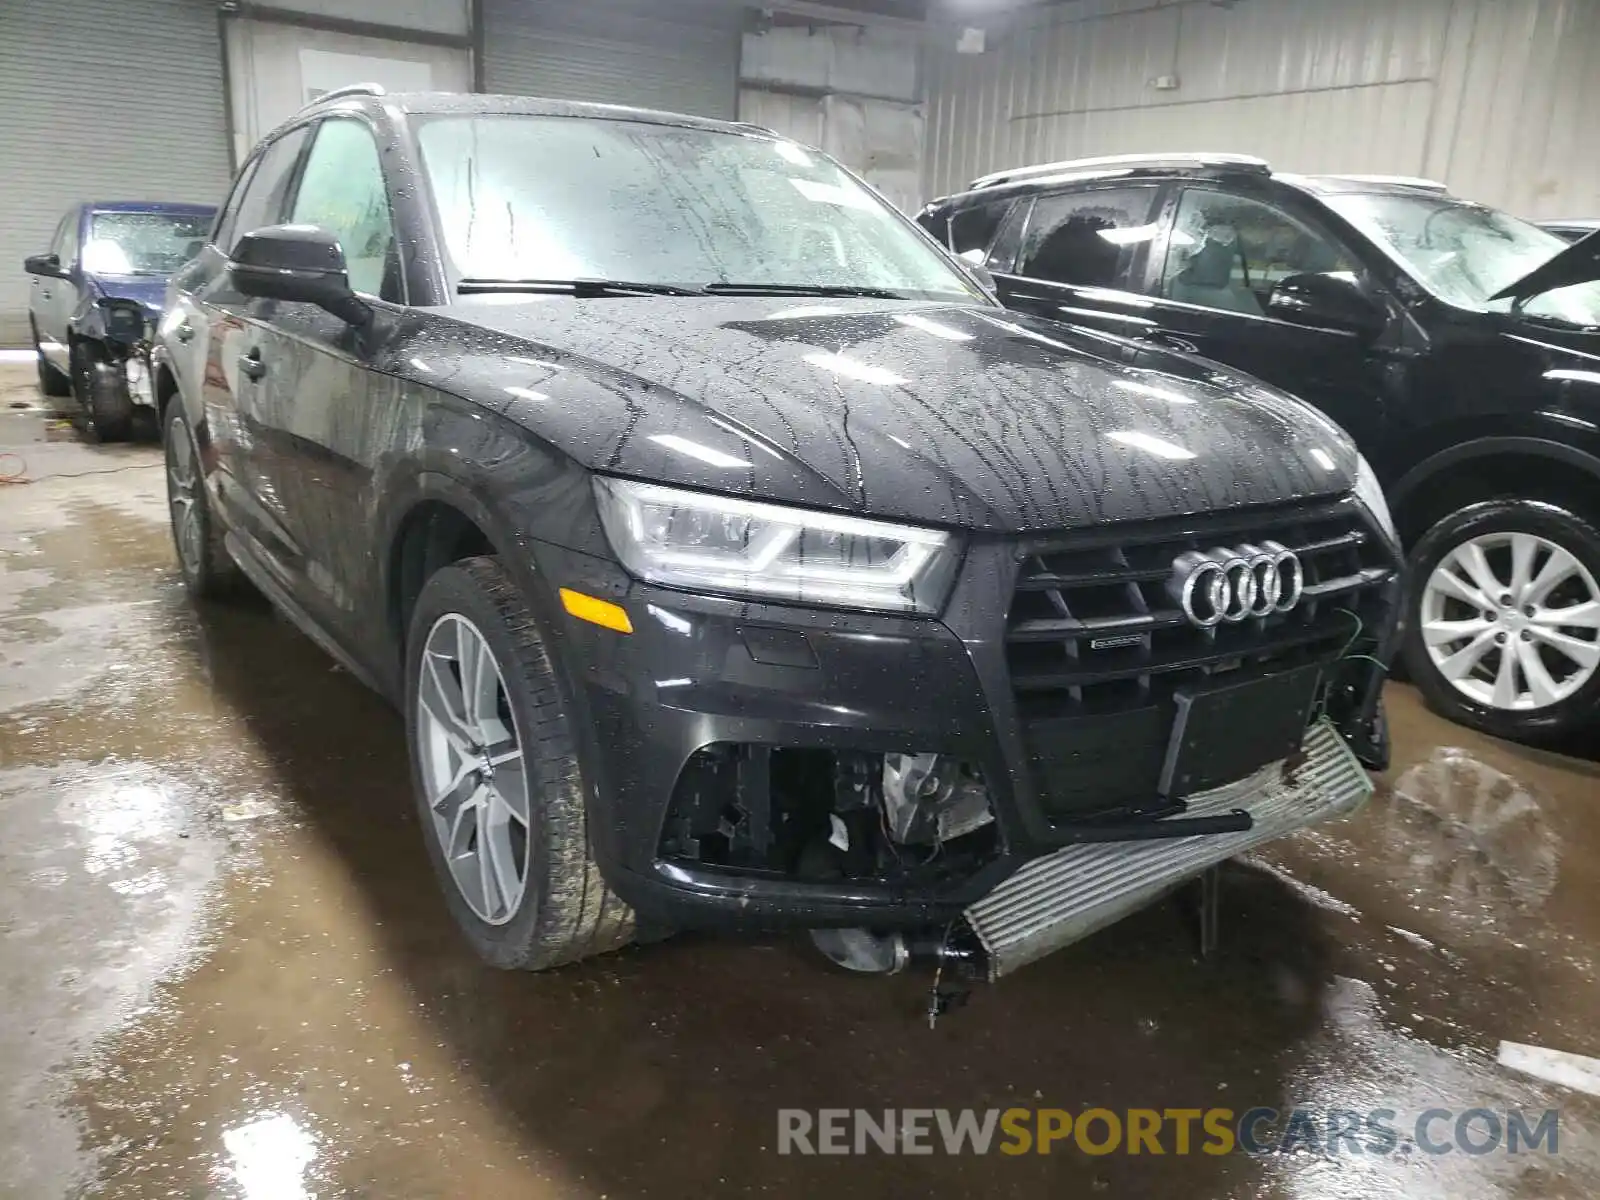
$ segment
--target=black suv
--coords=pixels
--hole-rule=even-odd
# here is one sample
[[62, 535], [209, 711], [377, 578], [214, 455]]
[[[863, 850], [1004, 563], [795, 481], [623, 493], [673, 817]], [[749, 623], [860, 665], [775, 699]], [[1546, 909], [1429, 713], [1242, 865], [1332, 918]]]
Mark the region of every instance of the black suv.
[[227, 590], [236, 570], [405, 714], [421, 825], [453, 914], [482, 955], [501, 966], [544, 967], [617, 946], [645, 928], [722, 924], [809, 926], [839, 962], [889, 970], [910, 953], [901, 931], [940, 929], [998, 973], [1092, 929], [1253, 843], [1353, 809], [1371, 788], [1354, 751], [1381, 761], [1380, 668], [1398, 604], [1399, 552], [1375, 481], [1344, 434], [1306, 405], [1216, 365], [1006, 312], [925, 234], [823, 155], [756, 128], [633, 110], [493, 96], [381, 95], [362, 89], [321, 99], [268, 138], [245, 165], [205, 250], [175, 278], [156, 356], [175, 540], [187, 586], [201, 597]]
[[1377, 176], [1306, 177], [1276, 173], [1262, 160], [1235, 155], [1164, 155], [1081, 160], [1002, 172], [976, 181], [967, 192], [929, 205], [918, 220], [969, 262], [988, 266], [1007, 306], [1210, 358], [1243, 370], [1316, 405], [1347, 430], [1378, 471], [1411, 560], [1404, 654], [1412, 676], [1437, 708], [1466, 723], [1509, 737], [1550, 738], [1590, 725], [1600, 712], [1600, 285], [1600, 237], [1569, 247], [1557, 236], [1420, 179]]

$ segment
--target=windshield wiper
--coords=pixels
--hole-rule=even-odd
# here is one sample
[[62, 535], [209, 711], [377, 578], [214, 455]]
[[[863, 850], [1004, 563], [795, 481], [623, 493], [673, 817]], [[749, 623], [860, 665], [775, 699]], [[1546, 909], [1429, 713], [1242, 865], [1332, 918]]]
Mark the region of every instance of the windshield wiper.
[[520, 293], [570, 295], [580, 298], [593, 298], [613, 296], [688, 296], [705, 294], [695, 288], [659, 283], [584, 278], [563, 280], [466, 278], [460, 281], [457, 291], [462, 294], [511, 294]]
[[840, 285], [727, 282], [713, 282], [704, 286], [704, 293], [720, 295], [851, 297], [889, 299], [911, 299], [903, 292], [885, 288]]

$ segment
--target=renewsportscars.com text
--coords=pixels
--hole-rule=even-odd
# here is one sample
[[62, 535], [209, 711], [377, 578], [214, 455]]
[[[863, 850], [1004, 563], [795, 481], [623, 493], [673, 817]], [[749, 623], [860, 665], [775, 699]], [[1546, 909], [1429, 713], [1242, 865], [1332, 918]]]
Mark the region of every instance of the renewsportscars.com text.
[[1076, 1113], [1057, 1108], [963, 1109], [779, 1109], [777, 1153], [809, 1155], [895, 1154], [908, 1155], [1019, 1155], [1076, 1152], [1091, 1155], [1261, 1154], [1312, 1151], [1334, 1155], [1558, 1153], [1559, 1111], [1430, 1108], [1404, 1115], [1392, 1109], [1356, 1110], [1299, 1106], [1284, 1110], [1262, 1106], [1238, 1112], [1229, 1108], [1089, 1109]]

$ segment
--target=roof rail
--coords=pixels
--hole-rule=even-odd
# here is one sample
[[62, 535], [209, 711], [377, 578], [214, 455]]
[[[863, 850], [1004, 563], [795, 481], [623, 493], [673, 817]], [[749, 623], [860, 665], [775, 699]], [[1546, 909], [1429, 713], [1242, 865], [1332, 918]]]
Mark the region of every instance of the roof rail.
[[1229, 170], [1257, 174], [1269, 174], [1272, 167], [1264, 160], [1254, 156], [1229, 153], [1162, 153], [1102, 156], [1011, 168], [980, 177], [969, 184], [969, 189], [977, 190], [1038, 176], [1066, 173], [1086, 174], [1122, 172], [1136, 170]]
[[325, 92], [303, 105], [302, 110], [325, 102], [350, 96], [364, 95], [369, 96], [384, 96], [387, 90], [381, 84], [373, 82], [363, 82], [338, 87]]
[[1361, 183], [1401, 185], [1436, 192], [1448, 192], [1448, 187], [1445, 183], [1424, 178], [1411, 176], [1384, 174], [1339, 174], [1332, 177], [1342, 180]]

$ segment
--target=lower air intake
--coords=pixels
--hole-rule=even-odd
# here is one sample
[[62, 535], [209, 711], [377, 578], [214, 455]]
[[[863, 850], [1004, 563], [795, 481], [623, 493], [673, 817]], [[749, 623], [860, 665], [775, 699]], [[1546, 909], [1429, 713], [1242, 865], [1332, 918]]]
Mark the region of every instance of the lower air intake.
[[966, 911], [966, 920], [986, 950], [991, 978], [996, 978], [1081, 939], [1135, 911], [1212, 866], [1300, 828], [1350, 814], [1364, 803], [1374, 789], [1368, 775], [1332, 726], [1323, 720], [1309, 729], [1302, 745], [1305, 758], [1288, 783], [1278, 762], [1244, 779], [1188, 798], [1185, 818], [1220, 816], [1241, 809], [1250, 813], [1254, 825], [1247, 831], [1173, 839], [1072, 845], [1029, 863]]

